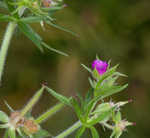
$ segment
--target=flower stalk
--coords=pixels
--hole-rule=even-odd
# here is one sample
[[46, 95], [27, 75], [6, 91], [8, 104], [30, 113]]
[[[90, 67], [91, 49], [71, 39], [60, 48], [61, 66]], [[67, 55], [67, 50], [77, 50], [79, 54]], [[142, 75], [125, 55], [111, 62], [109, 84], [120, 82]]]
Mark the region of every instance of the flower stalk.
[[66, 137], [72, 133], [77, 129], [80, 127], [81, 127], [82, 123], [79, 121], [78, 121], [70, 127], [69, 128], [58, 135], [53, 138], [62, 138]]
[[16, 23], [12, 22], [11, 21], [8, 25], [3, 39], [0, 51], [0, 83], [2, 79], [2, 76], [3, 72], [6, 59], [7, 55], [7, 53], [11, 39], [15, 29], [17, 25]]

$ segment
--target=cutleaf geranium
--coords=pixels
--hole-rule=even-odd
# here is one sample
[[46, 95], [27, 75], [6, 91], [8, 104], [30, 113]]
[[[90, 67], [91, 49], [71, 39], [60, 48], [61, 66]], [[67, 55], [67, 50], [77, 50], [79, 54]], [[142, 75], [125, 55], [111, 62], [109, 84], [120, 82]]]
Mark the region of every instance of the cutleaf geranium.
[[[82, 94], [78, 94], [78, 99], [71, 97], [67, 97], [60, 94], [55, 91], [44, 84], [42, 86], [36, 93], [30, 101], [25, 105], [23, 109], [17, 110], [12, 109], [6, 102], [6, 104], [10, 110], [10, 114], [9, 116], [1, 110], [0, 112], [0, 128], [5, 129], [5, 133], [4, 138], [45, 138], [51, 136], [55, 138], [65, 138], [77, 129], [76, 138], [80, 138], [87, 129], [90, 129], [92, 138], [97, 138], [101, 137], [98, 131], [96, 130], [95, 125], [99, 124], [113, 131], [110, 138], [119, 138], [126, 129], [127, 126], [133, 125], [134, 124], [122, 118], [121, 112], [121, 108], [125, 105], [131, 101], [124, 101], [116, 102], [110, 101], [105, 99], [125, 89], [129, 84], [120, 85], [116, 83], [118, 78], [126, 75], [117, 72], [118, 65], [110, 68], [110, 63], [101, 60], [97, 57], [92, 63], [92, 67], [90, 68], [82, 64], [82, 65], [90, 74], [91, 78], [89, 80], [91, 87], [84, 98]], [[14, 32], [17, 27], [26, 36], [42, 51], [46, 48], [63, 55], [67, 56], [68, 55], [51, 47], [43, 41], [40, 35], [35, 32], [30, 25], [32, 23], [40, 23], [44, 30], [44, 23], [46, 23], [64, 31], [74, 34], [70, 31], [58, 26], [54, 24], [53, 14], [57, 11], [63, 9], [65, 6], [62, 0], [0, 0], [0, 8], [2, 8], [6, 11], [4, 13], [0, 13], [0, 21], [9, 22], [2, 43], [0, 51], [0, 83], [1, 81], [3, 72], [7, 54], [10, 42]], [[66, 130], [56, 136], [52, 136], [47, 130], [42, 129], [41, 123], [56, 113], [64, 107], [64, 106], [68, 106], [73, 109], [78, 119], [79, 120]], [[36, 118], [32, 114], [32, 110], [34, 106], [39, 100], [44, 91], [47, 92], [56, 98], [60, 102]]]

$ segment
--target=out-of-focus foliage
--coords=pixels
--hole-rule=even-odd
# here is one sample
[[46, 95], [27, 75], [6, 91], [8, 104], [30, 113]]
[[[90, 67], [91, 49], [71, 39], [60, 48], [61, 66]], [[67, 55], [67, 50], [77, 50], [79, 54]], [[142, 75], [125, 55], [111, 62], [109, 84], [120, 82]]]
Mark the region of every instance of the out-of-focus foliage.
[[[42, 54], [37, 50], [29, 40], [22, 35], [21, 36], [16, 33], [15, 38], [12, 42], [9, 51], [6, 69], [6, 74], [3, 79], [3, 85], [0, 90], [1, 94], [1, 108], [6, 111], [7, 110], [3, 103], [3, 99], [9, 101], [9, 104], [18, 109], [31, 97], [41, 81], [47, 80], [49, 85], [58, 91], [62, 91], [64, 95], [70, 96], [71, 95], [76, 95], [76, 91], [87, 91], [88, 85], [87, 77], [88, 75], [80, 65], [81, 62], [87, 65], [95, 58], [95, 54], [97, 53], [101, 59], [113, 59], [113, 64], [120, 63], [120, 71], [128, 75], [128, 78], [124, 81], [129, 81], [129, 88], [124, 92], [124, 97], [120, 94], [115, 96], [116, 99], [133, 98], [133, 104], [128, 105], [124, 108], [125, 110], [123, 116], [126, 116], [138, 124], [134, 127], [128, 129], [128, 134], [123, 134], [122, 138], [149, 138], [150, 134], [149, 127], [150, 129], [150, 118], [149, 120], [150, 112], [150, 82], [149, 78], [150, 70], [150, 43], [149, 39], [150, 35], [149, 31], [150, 29], [150, 0], [128, 0], [124, 1], [114, 0], [82, 0], [78, 1], [74, 0], [66, 0], [68, 7], [57, 13], [57, 23], [79, 34], [79, 37], [75, 37], [54, 28], [47, 26], [45, 31], [41, 31], [40, 25], [34, 24], [33, 27], [43, 37], [44, 41], [56, 48], [64, 51], [70, 55], [70, 58], [59, 56], [57, 54], [46, 52]], [[48, 126], [49, 130], [54, 134], [57, 134], [75, 122], [76, 118], [68, 108], [67, 110], [59, 112], [62, 116], [57, 115], [45, 123], [44, 127]], [[34, 112], [36, 114], [43, 111], [51, 105], [56, 102], [54, 98], [50, 98], [45, 94], [41, 102], [50, 101], [44, 104], [39, 103]], [[4, 32], [6, 24], [1, 23], [0, 26], [1, 29], [0, 36], [1, 41]], [[90, 138], [88, 130], [87, 132], [82, 138]], [[104, 135], [99, 126], [96, 127], [102, 135]], [[57, 125], [50, 125], [57, 122]], [[70, 138], [74, 137], [73, 134]]]

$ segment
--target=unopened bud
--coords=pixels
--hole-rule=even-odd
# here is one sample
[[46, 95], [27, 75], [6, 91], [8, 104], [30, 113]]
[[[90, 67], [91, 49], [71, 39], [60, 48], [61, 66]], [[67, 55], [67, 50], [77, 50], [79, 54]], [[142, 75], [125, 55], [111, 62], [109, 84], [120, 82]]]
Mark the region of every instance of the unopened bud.
[[34, 133], [38, 132], [39, 128], [38, 124], [35, 123], [34, 120], [27, 120], [24, 122], [24, 126], [23, 129], [24, 127], [24, 132], [27, 134], [36, 134]]

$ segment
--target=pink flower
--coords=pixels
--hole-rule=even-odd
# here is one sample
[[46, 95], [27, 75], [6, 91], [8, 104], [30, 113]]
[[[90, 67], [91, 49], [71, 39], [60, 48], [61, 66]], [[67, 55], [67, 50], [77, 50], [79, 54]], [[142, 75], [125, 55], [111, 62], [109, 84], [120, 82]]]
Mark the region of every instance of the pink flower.
[[96, 59], [96, 60], [93, 61], [92, 65], [92, 69], [96, 69], [100, 75], [103, 75], [107, 70], [108, 66], [107, 62]]

